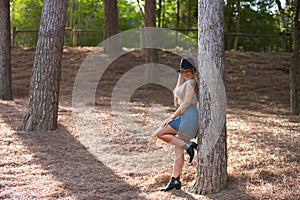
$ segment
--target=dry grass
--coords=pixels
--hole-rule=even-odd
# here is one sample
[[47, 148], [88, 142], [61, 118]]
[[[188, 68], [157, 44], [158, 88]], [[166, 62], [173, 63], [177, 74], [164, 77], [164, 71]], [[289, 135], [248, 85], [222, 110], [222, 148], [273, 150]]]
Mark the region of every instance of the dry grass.
[[[288, 64], [289, 54], [251, 53], [230, 52], [226, 54], [228, 107], [227, 112], [228, 144], [228, 171], [229, 177], [227, 189], [218, 194], [202, 196], [188, 193], [196, 172], [196, 160], [192, 166], [185, 165], [182, 179], [184, 185], [182, 191], [158, 192], [159, 188], [164, 186], [168, 180], [172, 169], [173, 148], [151, 136], [154, 129], [161, 119], [148, 118], [149, 109], [160, 109], [160, 104], [168, 113], [172, 108], [172, 93], [158, 86], [145, 85], [134, 93], [130, 107], [130, 115], [138, 126], [130, 127], [126, 130], [121, 130], [114, 122], [110, 107], [110, 97], [114, 85], [123, 72], [141, 63], [143, 59], [140, 52], [130, 54], [122, 58], [112, 66], [111, 70], [117, 72], [110, 77], [108, 73], [100, 81], [97, 94], [95, 115], [100, 128], [97, 132], [78, 133], [72, 116], [71, 101], [71, 93], [76, 73], [81, 63], [92, 48], [65, 48], [64, 53], [62, 85], [59, 114], [59, 129], [52, 132], [23, 132], [17, 131], [26, 109], [29, 84], [34, 51], [33, 49], [13, 48], [13, 79], [15, 100], [11, 102], [0, 100], [0, 199], [191, 199], [297, 199], [300, 195], [300, 116], [289, 116]], [[168, 55], [161, 60], [168, 65], [177, 63], [179, 58], [174, 55]]]

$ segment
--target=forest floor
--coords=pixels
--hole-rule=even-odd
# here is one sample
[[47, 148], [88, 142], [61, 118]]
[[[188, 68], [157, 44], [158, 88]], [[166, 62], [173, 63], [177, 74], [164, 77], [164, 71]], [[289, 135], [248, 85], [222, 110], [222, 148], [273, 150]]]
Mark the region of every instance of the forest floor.
[[[72, 116], [72, 92], [77, 72], [87, 55], [92, 51], [91, 47], [64, 48], [60, 91], [59, 128], [51, 132], [26, 132], [18, 131], [28, 104], [30, 80], [34, 57], [35, 49], [15, 47], [12, 50], [12, 72], [14, 101], [0, 101], [0, 199], [165, 199], [227, 199], [299, 199], [300, 192], [300, 116], [291, 116], [289, 108], [289, 67], [290, 53], [226, 52], [227, 129], [228, 159], [228, 183], [226, 189], [217, 194], [207, 195], [197, 195], [190, 192], [196, 172], [197, 162], [195, 158], [192, 165], [185, 164], [182, 177], [183, 189], [160, 193], [159, 188], [165, 186], [171, 176], [173, 157], [173, 147], [160, 141], [152, 135], [162, 118], [149, 118], [151, 112], [160, 112], [160, 108], [164, 108], [168, 114], [172, 112], [172, 92], [166, 88], [155, 84], [148, 84], [138, 88], [131, 97], [129, 116], [138, 127], [129, 124], [126, 131], [115, 124], [111, 107], [111, 100], [114, 87], [123, 74], [134, 67], [143, 64], [143, 52], [135, 51], [127, 54], [112, 63], [100, 79], [95, 96], [95, 108], [92, 112], [96, 122], [84, 121], [77, 130], [77, 121]], [[177, 68], [180, 58], [174, 54], [160, 52], [160, 63]], [[95, 132], [89, 130], [89, 123], [97, 123], [99, 127]], [[84, 116], [90, 114], [83, 111]]]

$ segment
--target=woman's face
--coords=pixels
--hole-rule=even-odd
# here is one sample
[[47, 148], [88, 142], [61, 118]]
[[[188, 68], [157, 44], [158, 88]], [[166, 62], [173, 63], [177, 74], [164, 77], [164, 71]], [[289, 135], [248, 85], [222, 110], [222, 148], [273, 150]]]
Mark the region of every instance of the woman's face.
[[185, 79], [186, 80], [188, 80], [192, 78], [193, 77], [193, 73], [192, 69], [186, 69], [184, 70], [183, 70], [180, 72], [181, 74]]

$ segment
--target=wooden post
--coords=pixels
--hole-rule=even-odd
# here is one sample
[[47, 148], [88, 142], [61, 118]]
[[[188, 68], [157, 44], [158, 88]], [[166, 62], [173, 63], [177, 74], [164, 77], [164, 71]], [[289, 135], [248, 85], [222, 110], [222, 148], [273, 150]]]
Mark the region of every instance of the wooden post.
[[286, 47], [285, 49], [286, 45], [286, 31], [283, 31], [282, 34], [281, 38], [282, 40], [282, 47], [284, 53], [286, 49]]
[[145, 33], [144, 26], [140, 26], [140, 49], [143, 49], [145, 46]]
[[72, 30], [72, 46], [75, 47], [77, 46], [77, 37], [76, 26], [74, 26], [74, 28]]
[[16, 27], [13, 27], [12, 38], [12, 46], [15, 46], [15, 38], [17, 34], [17, 32]]

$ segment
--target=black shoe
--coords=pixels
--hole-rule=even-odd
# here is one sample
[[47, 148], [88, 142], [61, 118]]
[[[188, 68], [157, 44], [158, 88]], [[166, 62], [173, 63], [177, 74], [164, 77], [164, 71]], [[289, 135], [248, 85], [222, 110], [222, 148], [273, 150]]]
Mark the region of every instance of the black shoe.
[[179, 176], [175, 178], [175, 176], [174, 178], [173, 176], [165, 188], [160, 189], [160, 191], [168, 191], [174, 188], [178, 190], [181, 189], [181, 185], [180, 178]]
[[186, 152], [189, 154], [190, 158], [189, 163], [192, 163], [192, 161], [194, 157], [194, 149], [198, 148], [197, 147], [197, 144], [194, 142], [188, 142], [189, 147], [186, 149]]

